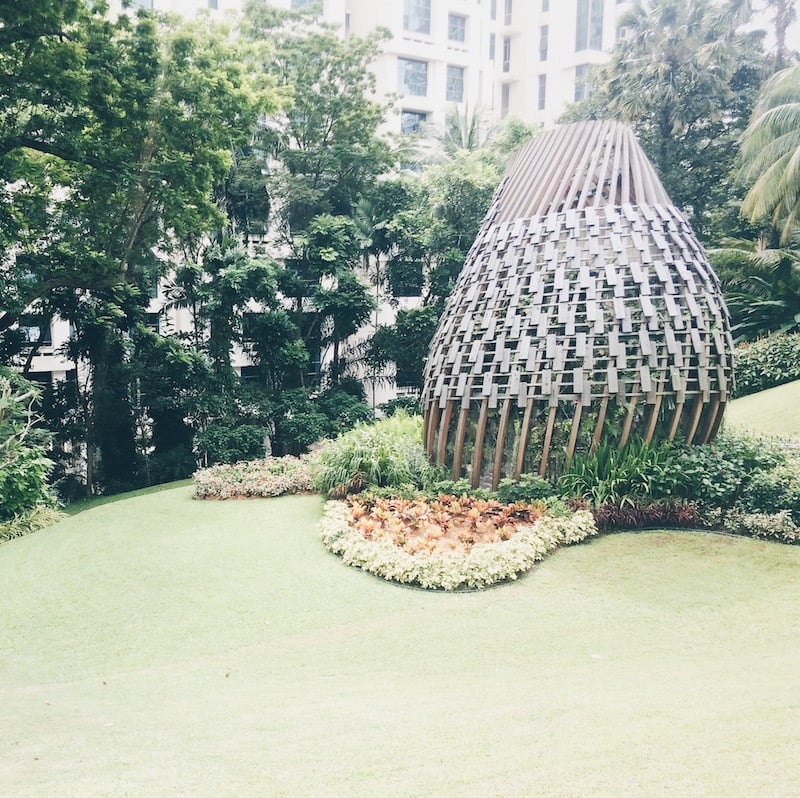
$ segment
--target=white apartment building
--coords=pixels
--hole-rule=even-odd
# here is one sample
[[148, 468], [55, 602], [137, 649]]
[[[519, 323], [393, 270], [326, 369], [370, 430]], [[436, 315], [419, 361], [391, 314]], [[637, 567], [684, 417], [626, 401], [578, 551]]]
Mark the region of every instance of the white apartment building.
[[[573, 100], [585, 98], [590, 90], [589, 72], [592, 66], [605, 61], [616, 40], [618, 15], [631, 3], [624, 0], [382, 0], [268, 0], [272, 6], [295, 10], [314, 5], [321, 8], [321, 19], [338, 27], [343, 36], [351, 34], [363, 36], [382, 26], [391, 34], [373, 68], [377, 81], [377, 96], [393, 100], [393, 112], [387, 120], [387, 131], [414, 132], [423, 124], [440, 127], [450, 106], [482, 112], [491, 122], [509, 115], [550, 126]], [[129, 0], [129, 8], [150, 8], [189, 16], [205, 9], [220, 15], [241, 9], [242, 0]], [[114, 0], [115, 11], [121, 9], [121, 0]]]

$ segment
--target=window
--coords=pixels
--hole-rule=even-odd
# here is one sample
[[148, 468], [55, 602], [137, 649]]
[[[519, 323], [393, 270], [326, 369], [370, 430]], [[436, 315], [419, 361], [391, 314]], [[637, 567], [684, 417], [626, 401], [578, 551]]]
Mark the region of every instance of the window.
[[490, 33], [489, 38], [489, 61], [495, 61], [496, 45], [496, 37], [495, 33]]
[[466, 16], [450, 13], [452, 14], [448, 14], [448, 39], [452, 41], [465, 42], [466, 40]]
[[425, 96], [427, 93], [427, 71], [428, 65], [426, 61], [402, 58], [398, 58], [398, 87], [400, 92], [410, 95], [417, 96]]
[[511, 43], [510, 37], [504, 37], [503, 42], [503, 51], [502, 72], [510, 72]]
[[217, 10], [218, 8], [218, 0], [208, 0], [208, 8], [213, 10]]
[[291, 5], [290, 3], [291, 10], [299, 10], [310, 7], [312, 4], [312, 0], [291, 0]]
[[504, 24], [507, 26], [512, 24], [512, 0], [505, 0], [504, 15]]
[[590, 64], [581, 64], [576, 66], [575, 71], [575, 81], [574, 98], [575, 102], [589, 98], [592, 94], [591, 75], [592, 69]]
[[539, 59], [542, 61], [546, 61], [548, 56], [548, 50], [549, 28], [546, 24], [540, 27], [539, 48]]
[[446, 100], [452, 102], [462, 102], [464, 98], [464, 67], [448, 65], [447, 70]]
[[421, 127], [427, 120], [427, 113], [418, 111], [403, 109], [401, 112], [401, 132], [404, 134], [415, 134], [420, 132]]
[[38, 344], [46, 347], [52, 345], [51, 327], [42, 315], [25, 314], [19, 317], [19, 329], [23, 336], [24, 341], [31, 344]]
[[493, 22], [497, 17], [497, 0], [491, 0], [490, 5], [490, 18]]
[[430, 34], [431, 7], [431, 0], [404, 0], [403, 26], [405, 30], [416, 33]]
[[538, 77], [538, 104], [537, 106], [538, 110], [544, 110], [546, 102], [546, 74], [540, 74]]
[[550, 4], [549, 0], [542, 0], [542, 4], [541, 8], [542, 12], [549, 12], [550, 8]]
[[257, 383], [263, 380], [259, 367], [254, 365], [240, 367], [240, 383]]
[[604, 0], [578, 0], [577, 5], [576, 30], [576, 51], [587, 50], [602, 50], [603, 12]]
[[160, 332], [160, 315], [157, 311], [153, 313], [146, 313], [146, 324], [149, 329], [158, 335]]
[[504, 83], [501, 88], [501, 117], [507, 116], [509, 112], [510, 96], [510, 84]]

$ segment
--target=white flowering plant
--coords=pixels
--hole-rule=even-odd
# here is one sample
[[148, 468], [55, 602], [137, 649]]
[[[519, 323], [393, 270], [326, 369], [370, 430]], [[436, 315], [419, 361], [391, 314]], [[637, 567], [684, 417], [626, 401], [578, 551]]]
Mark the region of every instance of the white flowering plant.
[[[326, 505], [321, 525], [323, 546], [341, 558], [345, 564], [357, 567], [389, 581], [447, 591], [485, 588], [504, 581], [515, 580], [560, 546], [578, 543], [598, 533], [590, 511], [580, 510], [570, 516], [557, 517], [544, 511], [534, 513], [535, 520], [517, 525], [512, 533], [488, 537], [478, 542], [472, 541], [467, 545], [451, 545], [446, 530], [433, 546], [409, 546], [408, 541], [416, 535], [413, 528], [404, 535], [365, 532], [363, 524], [359, 523], [359, 503], [330, 500]], [[432, 537], [429, 530], [425, 539]]]
[[286, 494], [312, 492], [312, 479], [313, 455], [306, 454], [298, 457], [290, 456], [276, 457], [226, 464], [221, 464], [197, 471], [193, 476], [195, 498], [204, 499], [222, 499], [256, 497], [272, 497]]

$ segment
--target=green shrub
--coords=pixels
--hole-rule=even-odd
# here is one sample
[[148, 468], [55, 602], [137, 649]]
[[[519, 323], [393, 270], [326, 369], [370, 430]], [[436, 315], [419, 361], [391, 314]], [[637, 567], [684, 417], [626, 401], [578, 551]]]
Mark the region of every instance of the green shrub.
[[395, 487], [412, 485], [419, 488], [429, 486], [440, 472], [429, 461], [422, 444], [422, 417], [409, 417], [405, 412], [400, 411], [394, 415], [371, 424], [359, 424], [353, 429], [341, 435], [324, 449], [317, 464], [314, 485], [317, 490], [328, 495], [340, 497], [372, 487]]
[[794, 459], [780, 464], [773, 469], [756, 472], [748, 481], [747, 490], [743, 492], [737, 504], [737, 508], [751, 513], [764, 513], [771, 514], [783, 511], [789, 512], [795, 523], [800, 523], [800, 462]]
[[33, 425], [37, 418], [32, 408], [38, 396], [38, 391], [30, 382], [0, 366], [0, 522], [8, 521], [29, 511], [39, 504], [53, 504], [53, 499], [46, 480], [54, 464], [46, 458], [44, 445], [36, 442]]
[[800, 379], [800, 334], [775, 334], [755, 342], [736, 347], [734, 359], [735, 396], [743, 396]]
[[499, 484], [496, 493], [498, 501], [508, 504], [520, 501], [528, 502], [547, 498], [554, 495], [555, 491], [551, 483], [537, 474], [522, 474], [518, 480], [507, 478], [502, 479]]
[[265, 450], [264, 441], [269, 431], [266, 427], [226, 421], [213, 422], [202, 432], [196, 436], [196, 448], [205, 453], [210, 463], [231, 463], [263, 457]]
[[32, 508], [0, 524], [0, 542], [6, 541], [32, 533], [56, 523], [66, 516], [53, 506], [45, 504], [38, 504]]
[[463, 478], [455, 481], [450, 479], [440, 480], [435, 482], [425, 491], [429, 498], [435, 498], [441, 495], [464, 496], [480, 499], [486, 499], [497, 498], [497, 494], [485, 488], [472, 488], [470, 480]]
[[741, 434], [723, 433], [711, 444], [688, 446], [682, 446], [674, 465], [677, 470], [678, 484], [675, 495], [710, 505], [729, 508], [734, 506], [756, 474], [771, 470], [785, 461], [785, 455], [779, 447], [761, 438]]
[[725, 514], [722, 523], [722, 528], [726, 531], [736, 534], [757, 538], [770, 539], [788, 543], [800, 543], [800, 530], [788, 510], [775, 513], [745, 513], [734, 510]]
[[593, 451], [575, 456], [566, 472], [560, 479], [557, 486], [559, 494], [566, 497], [574, 496], [586, 498], [596, 507], [607, 504], [625, 505], [649, 497], [673, 495], [679, 486], [680, 476], [675, 466], [676, 451], [670, 444], [648, 445], [639, 439], [633, 439], [622, 449], [611, 442], [603, 442]]

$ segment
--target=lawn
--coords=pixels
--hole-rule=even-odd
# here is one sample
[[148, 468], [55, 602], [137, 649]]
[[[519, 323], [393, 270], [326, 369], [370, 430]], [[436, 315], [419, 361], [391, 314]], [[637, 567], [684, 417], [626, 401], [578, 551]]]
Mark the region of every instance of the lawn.
[[800, 380], [736, 399], [729, 406], [726, 411], [726, 429], [747, 431], [761, 435], [800, 439]]
[[800, 548], [701, 533], [667, 532], [610, 535], [558, 552], [521, 581], [478, 593], [446, 594], [400, 588], [345, 566], [320, 545], [316, 528], [322, 500], [312, 496], [229, 502], [199, 502], [183, 487], [95, 507], [44, 531], [0, 545], [3, 608], [0, 614], [0, 796], [171, 796], [403, 796], [799, 796], [796, 740], [800, 721]]

